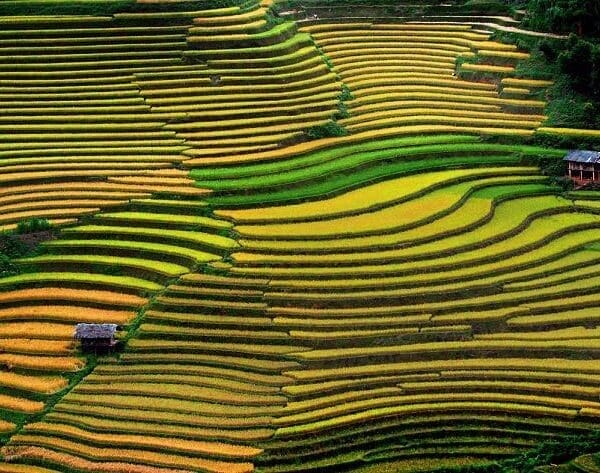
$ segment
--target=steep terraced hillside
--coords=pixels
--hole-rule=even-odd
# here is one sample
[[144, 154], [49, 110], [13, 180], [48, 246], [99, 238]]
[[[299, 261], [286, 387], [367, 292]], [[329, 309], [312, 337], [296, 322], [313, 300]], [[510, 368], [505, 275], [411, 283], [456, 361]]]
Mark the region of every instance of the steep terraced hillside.
[[[75, 472], [142, 473], [344, 471], [381, 464], [398, 472], [424, 471], [503, 460], [569, 434], [587, 435], [599, 422], [600, 199], [595, 191], [564, 192], [531, 162], [561, 160], [566, 151], [528, 143], [539, 134], [594, 137], [599, 131], [544, 128], [543, 82], [517, 76], [515, 67], [528, 53], [493, 40], [482, 19], [465, 16], [388, 22], [350, 19], [293, 21], [275, 17], [269, 1], [224, 2], [213, 8], [198, 2], [139, 1], [107, 10], [107, 14], [0, 16], [0, 182], [0, 227], [7, 232], [29, 217], [47, 218], [60, 231], [35, 252], [11, 262], [15, 274], [0, 279], [0, 472]], [[111, 322], [122, 326], [123, 353], [101, 357], [82, 354], [72, 338], [75, 323]], [[583, 456], [562, 468], [594, 472], [595, 456]]]
[[[221, 285], [245, 287], [251, 281], [261, 281], [270, 327], [291, 335], [290, 343], [304, 347], [287, 355], [302, 366], [283, 372], [295, 381], [282, 388], [289, 402], [275, 420], [276, 436], [260, 459], [267, 471], [316, 471], [329, 465], [399, 459], [398, 471], [410, 471], [420, 462], [439, 467], [451, 460], [481, 461], [510, 456], [566, 432], [591, 430], [598, 422], [597, 333], [599, 221], [596, 202], [560, 195], [535, 168], [521, 166], [515, 153], [553, 153], [536, 148], [483, 144], [473, 136], [450, 135], [369, 142], [361, 152], [349, 147], [288, 160], [287, 166], [328, 154], [329, 173], [311, 175], [309, 167], [276, 175], [268, 173], [282, 162], [239, 167], [193, 172], [214, 178], [199, 184], [214, 186], [216, 194], [206, 199], [220, 209], [216, 215], [233, 220], [242, 249], [233, 253], [230, 267], [217, 266], [229, 280]], [[335, 163], [354, 160], [356, 171], [348, 175], [348, 165], [335, 172]]]
[[[289, 23], [277, 28], [270, 23], [266, 10], [254, 1], [242, 6], [212, 10], [179, 9], [172, 11], [118, 13], [111, 16], [43, 16], [3, 17], [0, 21], [6, 25], [0, 35], [2, 102], [0, 113], [5, 133], [2, 148], [2, 229], [10, 229], [25, 218], [44, 217], [56, 225], [79, 223], [63, 231], [61, 238], [46, 243], [41, 254], [16, 261], [22, 273], [2, 280], [2, 371], [1, 432], [8, 435], [30, 418], [39, 419], [47, 401], [53, 404], [80, 379], [85, 360], [78, 356], [71, 336], [76, 322], [108, 322], [126, 326], [135, 322], [139, 310], [176, 278], [226, 254], [238, 245], [228, 237], [232, 224], [210, 218], [210, 210], [200, 198], [209, 192], [196, 187], [180, 164], [188, 158], [183, 152], [219, 154], [214, 141], [234, 133], [237, 147], [243, 134], [258, 142], [240, 149], [267, 149], [284, 138], [260, 127], [249, 130], [243, 117], [262, 99], [261, 122], [271, 120], [285, 131], [285, 137], [298, 135], [315, 124], [327, 122], [336, 109], [340, 86], [313, 45]], [[196, 54], [210, 55], [209, 49], [195, 50], [203, 40], [211, 42], [218, 53], [228, 41], [230, 54], [218, 54], [223, 63], [205, 64]], [[274, 91], [283, 73], [296, 98], [293, 105], [276, 100]], [[329, 99], [311, 106], [311, 90], [304, 89], [311, 77]], [[264, 66], [242, 69], [235, 58], [250, 54]], [[222, 106], [227, 99], [234, 105], [228, 110]], [[264, 102], [265, 94], [273, 97], [272, 103]], [[235, 40], [226, 36], [240, 30]], [[221, 104], [211, 113], [208, 109], [215, 103]], [[294, 63], [302, 56], [307, 62]]]

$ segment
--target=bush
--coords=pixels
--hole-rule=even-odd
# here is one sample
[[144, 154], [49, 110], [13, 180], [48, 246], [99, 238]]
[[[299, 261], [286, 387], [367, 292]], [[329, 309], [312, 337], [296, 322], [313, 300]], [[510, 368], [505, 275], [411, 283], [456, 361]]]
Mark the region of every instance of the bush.
[[0, 2], [0, 15], [4, 16], [39, 15], [107, 15], [126, 10], [136, 2], [129, 0], [120, 0], [112, 2], [79, 2], [75, 1], [69, 2], [38, 1], [36, 1]]
[[600, 15], [600, 3], [596, 0], [529, 0], [528, 7], [528, 15], [526, 19], [526, 25], [534, 29], [554, 32], [559, 33], [567, 33], [571, 32], [592, 37], [596, 37], [600, 36], [600, 24], [597, 20]]
[[0, 235], [0, 277], [6, 277], [19, 274], [20, 270], [11, 260], [17, 258], [24, 256], [28, 253], [29, 249], [15, 234], [8, 232], [2, 232]]
[[583, 94], [590, 96], [596, 101], [600, 100], [600, 44], [595, 44], [591, 42], [580, 38], [573, 34], [569, 38], [566, 49], [558, 54], [558, 63], [562, 72], [569, 75], [571, 79], [573, 88]]
[[37, 232], [50, 230], [52, 227], [51, 223], [47, 219], [39, 218], [31, 218], [24, 221], [18, 222], [16, 230], [18, 234], [24, 234]]
[[349, 101], [354, 99], [354, 97], [349, 87], [345, 84], [342, 86], [342, 90], [338, 98], [339, 98], [340, 101]]
[[336, 112], [335, 117], [337, 119], [343, 119], [348, 118], [350, 117], [350, 113], [349, 113], [346, 105], [342, 102], [341, 101], [338, 105], [338, 112]]
[[2, 232], [0, 235], [0, 255], [5, 256], [9, 258], [18, 258], [28, 253], [28, 248], [15, 234], [8, 232]]
[[547, 61], [554, 61], [557, 59], [559, 52], [555, 43], [555, 42], [551, 41], [547, 39], [543, 39], [539, 44], [539, 49], [542, 54]]
[[572, 83], [575, 89], [582, 92], [586, 91], [590, 85], [590, 79], [592, 67], [592, 55], [593, 47], [591, 43], [587, 41], [579, 39], [576, 35], [572, 34], [569, 38], [567, 45], [567, 49], [561, 52], [558, 56], [558, 62], [562, 71], [570, 75], [572, 79]]
[[332, 120], [322, 125], [314, 126], [307, 131], [306, 132], [307, 136], [312, 139], [317, 139], [331, 137], [337, 137], [344, 136], [348, 134], [347, 130], [336, 122], [332, 121]]
[[597, 118], [600, 111], [600, 104], [592, 102], [587, 102], [583, 104], [584, 123], [587, 128], [595, 128], [598, 124]]
[[15, 275], [19, 273], [18, 268], [14, 265], [9, 257], [3, 254], [0, 254], [0, 278], [2, 278]]
[[543, 155], [538, 155], [534, 156], [521, 157], [521, 162], [525, 165], [534, 165], [540, 168], [543, 174], [547, 176], [552, 176], [557, 178], [561, 178], [565, 176], [567, 169], [566, 163], [562, 157], [550, 157]]
[[285, 22], [285, 19], [279, 16], [275, 16], [274, 14], [269, 11], [265, 14], [265, 18], [267, 22], [267, 29], [272, 29], [277, 26], [280, 25]]
[[557, 177], [555, 176], [551, 178], [550, 183], [552, 185], [560, 187], [564, 192], [570, 191], [574, 189], [574, 182], [570, 179], [567, 177]]

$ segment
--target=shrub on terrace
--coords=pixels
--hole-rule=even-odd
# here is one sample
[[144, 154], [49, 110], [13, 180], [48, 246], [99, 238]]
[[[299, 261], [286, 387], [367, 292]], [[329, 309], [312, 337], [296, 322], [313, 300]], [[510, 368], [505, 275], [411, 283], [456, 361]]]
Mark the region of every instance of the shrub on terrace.
[[344, 84], [342, 87], [342, 91], [339, 96], [339, 100], [343, 102], [353, 100], [354, 98], [353, 94], [348, 86]]
[[338, 110], [335, 115], [336, 119], [342, 119], [349, 118], [350, 114], [348, 110], [346, 105], [343, 103], [339, 103], [338, 106]]
[[557, 46], [556, 42], [552, 40], [548, 39], [544, 39], [540, 41], [538, 46], [539, 50], [548, 61], [555, 61], [558, 55]]
[[314, 126], [305, 132], [310, 139], [317, 139], [331, 137], [335, 137], [344, 136], [348, 134], [347, 130], [336, 122], [331, 120], [325, 124]]
[[564, 177], [566, 170], [566, 164], [560, 156], [532, 155], [520, 155], [520, 160], [521, 164], [535, 166], [539, 167], [544, 175], [554, 177]]
[[51, 223], [47, 219], [39, 218], [32, 218], [19, 222], [17, 225], [16, 233], [23, 234], [32, 233], [50, 230], [52, 227]]
[[0, 278], [2, 278], [18, 274], [19, 272], [18, 268], [14, 264], [8, 256], [4, 254], [0, 254]]
[[20, 270], [12, 261], [12, 259], [18, 258], [27, 254], [30, 249], [13, 233], [5, 231], [0, 233], [0, 278], [19, 274]]
[[20, 257], [24, 255], [28, 252], [28, 247], [14, 233], [8, 232], [0, 232], [0, 255], [4, 256], [8, 258], [16, 258]]
[[272, 12], [268, 11], [265, 15], [265, 19], [267, 22], [267, 29], [271, 29], [285, 22], [285, 19], [279, 16], [274, 15]]
[[553, 176], [551, 179], [551, 184], [559, 187], [563, 189], [564, 192], [570, 191], [574, 189], [574, 182], [570, 179], [567, 177], [561, 177]]

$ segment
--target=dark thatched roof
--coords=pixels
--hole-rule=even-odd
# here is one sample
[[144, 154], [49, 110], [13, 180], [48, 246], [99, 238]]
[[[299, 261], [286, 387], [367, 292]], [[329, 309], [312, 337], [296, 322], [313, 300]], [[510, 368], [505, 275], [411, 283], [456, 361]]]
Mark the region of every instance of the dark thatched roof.
[[97, 324], [81, 323], [76, 326], [75, 338], [79, 340], [84, 339], [102, 339], [113, 338], [118, 328], [117, 324]]
[[600, 163], [600, 152], [594, 151], [577, 150], [575, 151], [571, 151], [563, 160], [573, 162], [588, 163], [592, 164], [596, 163]]

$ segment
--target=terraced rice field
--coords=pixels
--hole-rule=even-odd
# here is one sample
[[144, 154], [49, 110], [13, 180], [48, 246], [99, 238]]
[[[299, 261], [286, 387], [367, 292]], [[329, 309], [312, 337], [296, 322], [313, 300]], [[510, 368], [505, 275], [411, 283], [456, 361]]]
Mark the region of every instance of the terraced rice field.
[[[334, 69], [350, 88], [355, 98], [349, 106], [351, 117], [340, 121], [350, 132], [359, 132], [403, 124], [442, 125], [451, 124], [467, 131], [471, 128], [503, 129], [495, 132], [519, 135], [537, 129], [544, 119], [543, 112], [544, 102], [501, 98], [495, 84], [457, 79], [455, 75], [457, 59], [478, 56], [482, 58], [501, 56], [508, 59], [521, 59], [528, 55], [516, 52], [516, 46], [490, 41], [489, 35], [474, 31], [469, 25], [401, 24], [338, 24], [306, 26], [303, 30], [311, 33], [318, 44], [335, 65]], [[492, 68], [497, 66], [465, 63], [461, 69], [484, 68], [486, 72], [514, 72], [514, 67], [507, 67], [501, 71]], [[513, 109], [524, 109], [519, 114]]]
[[[102, 14], [0, 16], [0, 229], [10, 231], [27, 217], [47, 218], [57, 233], [31, 254], [11, 262], [17, 273], [0, 279], [0, 473], [134, 473], [368, 471], [370, 467], [410, 473], [503, 460], [565, 435], [590, 433], [600, 421], [600, 276], [600, 216], [597, 192], [565, 192], [529, 163], [537, 157], [560, 160], [566, 152], [525, 143], [535, 134], [593, 137], [598, 131], [543, 128], [545, 103], [529, 96], [549, 83], [515, 76], [515, 67], [528, 53], [490, 39], [490, 31], [466, 17], [412, 21], [293, 21], [273, 18], [270, 1], [248, 1], [210, 10], [205, 3], [139, 0]], [[75, 323], [118, 323], [123, 350], [109, 357], [83, 354], [73, 339]], [[309, 140], [310, 131], [335, 121], [348, 135]], [[597, 455], [573, 460], [574, 471], [596, 471]]]

